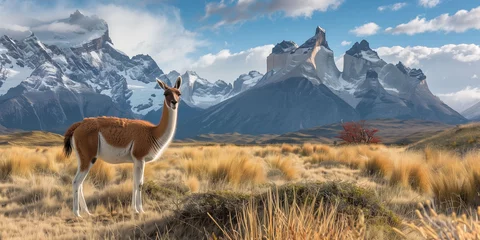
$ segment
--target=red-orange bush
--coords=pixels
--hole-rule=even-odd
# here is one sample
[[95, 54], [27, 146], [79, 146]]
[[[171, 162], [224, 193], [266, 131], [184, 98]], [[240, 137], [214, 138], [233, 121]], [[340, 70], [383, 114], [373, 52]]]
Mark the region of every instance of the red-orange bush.
[[368, 144], [381, 143], [380, 138], [374, 135], [380, 130], [373, 128], [370, 129], [365, 127], [365, 121], [358, 122], [352, 122], [342, 123], [342, 127], [343, 129], [337, 137], [341, 139], [346, 143], [351, 144], [359, 144], [363, 143]]

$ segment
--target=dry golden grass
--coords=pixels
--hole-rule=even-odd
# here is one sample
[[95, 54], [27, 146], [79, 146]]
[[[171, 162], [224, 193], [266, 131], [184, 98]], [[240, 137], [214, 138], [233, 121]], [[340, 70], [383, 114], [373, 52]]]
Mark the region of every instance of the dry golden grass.
[[414, 237], [417, 239], [445, 239], [468, 240], [473, 240], [480, 239], [480, 207], [478, 207], [476, 211], [471, 211], [470, 215], [464, 214], [458, 216], [454, 213], [449, 216], [437, 213], [428, 203], [426, 207], [422, 204], [418, 204], [421, 206], [415, 211], [418, 218], [416, 221], [404, 223], [405, 227], [403, 231], [396, 228], [393, 229], [406, 239], [410, 239]]
[[304, 156], [311, 156], [314, 152], [314, 147], [313, 145], [309, 143], [305, 143], [305, 145], [304, 143], [302, 147], [301, 154]]
[[270, 165], [270, 168], [276, 169], [280, 170], [287, 180], [293, 180], [298, 178], [299, 174], [299, 170], [296, 162], [293, 158], [289, 157], [277, 156], [270, 156], [266, 158], [267, 163]]
[[288, 153], [294, 153], [295, 149], [295, 147], [289, 144], [285, 144], [285, 143], [281, 145], [281, 152], [285, 154]]
[[[407, 217], [414, 211], [409, 208], [420, 199], [433, 199], [441, 209], [450, 211], [480, 205], [480, 153], [475, 151], [462, 155], [449, 151], [440, 151], [427, 148], [421, 151], [407, 151], [402, 148], [363, 145], [335, 147], [309, 144], [298, 145], [242, 146], [226, 145], [170, 147], [160, 161], [146, 165], [144, 181], [155, 181], [145, 198], [145, 209], [152, 213], [143, 219], [131, 218], [130, 207], [132, 184], [132, 165], [111, 165], [99, 159], [94, 165], [84, 185], [84, 191], [90, 210], [97, 217], [81, 222], [71, 222], [71, 183], [78, 166], [75, 157], [65, 158], [61, 153], [61, 147], [41, 147], [37, 148], [21, 147], [0, 148], [0, 218], [0, 225], [8, 226], [8, 230], [0, 231], [0, 238], [7, 238], [22, 233], [21, 228], [6, 223], [14, 221], [24, 222], [23, 228], [28, 228], [28, 222], [50, 221], [64, 229], [58, 231], [47, 224], [35, 229], [25, 230], [34, 238], [78, 238], [85, 235], [89, 238], [113, 238], [124, 235], [123, 226], [137, 226], [144, 223], [149, 219], [159, 219], [171, 210], [179, 207], [184, 194], [218, 191], [229, 191], [245, 193], [260, 192], [272, 184], [314, 181], [350, 181], [385, 192], [385, 202], [401, 202], [402, 206], [394, 207]], [[273, 215], [263, 216], [246, 209], [242, 214], [242, 226], [235, 227], [253, 230], [235, 232], [225, 229], [231, 237], [242, 237], [251, 238], [265, 236], [289, 237], [293, 233], [302, 237], [300, 229], [306, 229], [305, 233], [316, 231], [321, 234], [324, 228], [343, 230], [338, 237], [336, 231], [330, 232], [332, 238], [347, 238], [356, 231], [351, 224], [345, 226], [348, 216], [330, 216], [328, 210], [335, 210], [335, 206], [328, 206], [315, 212], [300, 203], [294, 206], [263, 206], [271, 209]]]
[[369, 175], [377, 176], [381, 177], [385, 177], [389, 176], [394, 166], [393, 167], [393, 162], [387, 156], [379, 154], [375, 154], [375, 155], [369, 157], [365, 164], [365, 172]]
[[[324, 204], [320, 204], [320, 207], [316, 207], [314, 198], [310, 203], [297, 202], [295, 199], [292, 204], [287, 201], [276, 201], [273, 199], [280, 199], [277, 192], [268, 191], [266, 200], [259, 206], [257, 202], [251, 202], [237, 215], [240, 216], [236, 225], [232, 224], [228, 227], [218, 225], [225, 234], [225, 239], [327, 239], [344, 240], [351, 239], [365, 239], [365, 224], [363, 215], [359, 216], [350, 216], [339, 214], [335, 205]], [[260, 213], [259, 209], [263, 209]]]

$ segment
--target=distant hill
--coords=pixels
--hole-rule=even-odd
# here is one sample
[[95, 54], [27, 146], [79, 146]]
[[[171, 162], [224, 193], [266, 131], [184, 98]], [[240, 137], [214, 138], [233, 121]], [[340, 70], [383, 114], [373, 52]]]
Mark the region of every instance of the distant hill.
[[424, 139], [410, 146], [409, 149], [422, 149], [428, 146], [434, 148], [456, 150], [460, 152], [464, 152], [473, 149], [480, 149], [480, 123], [469, 123], [471, 124], [460, 125], [456, 127], [446, 130], [433, 136], [429, 138]]
[[266, 135], [251, 135], [235, 133], [229, 133], [225, 134], [205, 134], [199, 135], [193, 138], [190, 138], [177, 141], [177, 142], [188, 143], [223, 143], [243, 145], [246, 144], [261, 144], [279, 135], [272, 135], [274, 134]]
[[1, 125], [0, 126], [0, 134], [7, 134], [12, 133], [17, 131], [18, 130], [8, 129], [5, 127]]
[[23, 132], [0, 135], [0, 146], [5, 145], [29, 146], [55, 146], [63, 144], [63, 136], [58, 134], [47, 132], [35, 131], [30, 132]]
[[[280, 135], [262, 135], [258, 136], [250, 135], [245, 135], [236, 133], [232, 134], [204, 134], [193, 138], [182, 140], [185, 142], [217, 142], [239, 144], [274, 144], [285, 143], [298, 144], [307, 142], [331, 144], [337, 140], [336, 137], [341, 129], [341, 124], [337, 123], [288, 133]], [[422, 120], [409, 120], [383, 119], [381, 120], [372, 120], [366, 121], [367, 126], [379, 129], [378, 137], [379, 135], [383, 143], [388, 144], [392, 144], [407, 145], [435, 135], [453, 127], [453, 126], [442, 123]]]

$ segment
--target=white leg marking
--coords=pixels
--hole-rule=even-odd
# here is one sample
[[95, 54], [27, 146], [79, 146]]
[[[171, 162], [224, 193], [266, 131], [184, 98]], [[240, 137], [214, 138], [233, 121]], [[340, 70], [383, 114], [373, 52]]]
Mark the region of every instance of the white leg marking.
[[88, 207], [85, 200], [83, 189], [83, 183], [82, 183], [79, 190], [80, 190], [80, 194], [79, 192], [80, 198], [80, 209], [84, 211], [89, 215], [91, 216], [92, 214], [89, 212]]
[[81, 197], [83, 200], [83, 191], [80, 190], [82, 186], [83, 182], [88, 174], [90, 168], [84, 171], [80, 171], [80, 169], [77, 170], [77, 173], [73, 181], [73, 210], [74, 214], [78, 217], [80, 217], [79, 206], [79, 198], [81, 193]]
[[138, 211], [139, 211], [142, 213], [144, 212], [143, 207], [142, 198], [141, 196], [143, 188], [144, 179], [144, 175], [145, 161], [143, 160], [134, 160], [138, 163], [136, 167], [138, 184], [137, 183], [138, 189], [136, 202]]
[[142, 158], [142, 160], [138, 160], [134, 159], [133, 178], [133, 185], [132, 202], [132, 206], [134, 213], [144, 212], [143, 211], [141, 195], [141, 185], [143, 185], [143, 179], [145, 162]]

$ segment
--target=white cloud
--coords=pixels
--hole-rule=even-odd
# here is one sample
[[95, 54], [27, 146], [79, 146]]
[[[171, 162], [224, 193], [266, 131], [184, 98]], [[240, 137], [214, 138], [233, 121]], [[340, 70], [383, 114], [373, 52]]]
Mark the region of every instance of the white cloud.
[[390, 27], [385, 30], [386, 32], [394, 34], [405, 34], [412, 35], [420, 33], [429, 32], [436, 32], [440, 31], [447, 32], [455, 32], [460, 33], [472, 29], [480, 30], [480, 7], [471, 9], [470, 11], [465, 10], [461, 10], [455, 13], [454, 15], [444, 14], [430, 20], [425, 19], [418, 16], [414, 19], [407, 23], [400, 24], [395, 27]]
[[451, 107], [460, 112], [461, 112], [467, 109], [480, 101], [480, 88], [467, 87], [459, 91], [450, 93], [442, 94], [437, 94], [438, 97], [444, 102]]
[[474, 74], [472, 77], [472, 79], [478, 79], [479, 77], [478, 78], [477, 74]]
[[[106, 5], [91, 2], [83, 9], [79, 9], [86, 15], [97, 15], [108, 23], [110, 36], [116, 48], [131, 56], [138, 54], [149, 54], [157, 63], [162, 70], [166, 71], [175, 70], [182, 71], [187, 70], [193, 61], [188, 55], [196, 51], [201, 47], [206, 45], [206, 41], [200, 38], [197, 33], [185, 29], [178, 9], [166, 6], [160, 10], [156, 9], [154, 13], [144, 8], [128, 7], [121, 5], [110, 4]], [[24, 37], [28, 36], [17, 32], [23, 30], [65, 32], [80, 32], [85, 30], [79, 26], [61, 22], [51, 22], [55, 20], [66, 18], [76, 10], [65, 5], [63, 1], [54, 2], [47, 8], [29, 1], [0, 1], [0, 35], [6, 34]], [[9, 24], [10, 31], [4, 26], [4, 22], [17, 24]]]
[[351, 44], [353, 42], [349, 41], [342, 41], [341, 44], [343, 46], [347, 46]]
[[227, 49], [222, 50], [215, 54], [207, 54], [201, 57], [191, 65], [191, 69], [197, 72], [201, 76], [212, 81], [220, 79], [224, 80], [228, 82], [233, 82], [240, 74], [247, 73], [252, 70], [256, 70], [265, 73], [266, 69], [266, 58], [271, 52], [274, 45], [265, 45], [234, 53]]
[[63, 33], [72, 32], [86, 32], [86, 30], [79, 26], [74, 24], [70, 24], [62, 22], [55, 22], [46, 24], [34, 27], [31, 29], [33, 32], [38, 31], [47, 31]]
[[138, 54], [149, 54], [157, 63], [162, 70], [167, 71], [174, 70], [181, 71], [188, 70], [189, 66], [192, 61], [187, 55], [194, 52], [200, 47], [204, 46], [206, 42], [198, 37], [196, 33], [185, 29], [178, 10], [171, 8], [169, 12], [153, 14], [147, 11], [131, 9], [115, 5], [100, 5], [93, 11], [109, 24], [109, 32], [115, 46], [130, 56]]
[[298, 0], [294, 1], [288, 0], [269, 0], [265, 1], [255, 0], [239, 0], [227, 1], [222, 0], [219, 2], [211, 2], [206, 4], [204, 19], [206, 19], [216, 15], [220, 16], [221, 20], [214, 24], [212, 28], [217, 28], [224, 25], [234, 24], [242, 22], [266, 15], [271, 15], [275, 13], [280, 13], [286, 17], [311, 17], [314, 12], [324, 12], [330, 9], [335, 9], [342, 4], [343, 0]]
[[[401, 60], [405, 65], [410, 67], [421, 68], [427, 76], [427, 82], [431, 90], [434, 94], [443, 93], [441, 99], [447, 101], [451, 101], [455, 100], [458, 102], [451, 105], [458, 111], [462, 111], [464, 106], [468, 105], [471, 101], [466, 97], [458, 97], [461, 96], [477, 96], [470, 94], [480, 88], [480, 80], [471, 77], [477, 74], [480, 67], [480, 46], [473, 44], [462, 44], [456, 45], [450, 44], [439, 47], [411, 46], [405, 47], [398, 46], [388, 47], [381, 47], [376, 50], [381, 58], [390, 63], [396, 63]], [[465, 86], [471, 86], [471, 89], [464, 90]], [[454, 96], [455, 92], [460, 92]]]
[[470, 62], [476, 62], [480, 61], [480, 45], [470, 44], [460, 44], [456, 45], [452, 44], [448, 44], [440, 47], [436, 47], [432, 48], [423, 46], [405, 47], [396, 46], [392, 47], [381, 47], [377, 49], [378, 54], [387, 58], [392, 57], [396, 58], [402, 61], [407, 65], [419, 65], [422, 60], [429, 60], [434, 57], [439, 56], [446, 55], [456, 61], [465, 63]]
[[405, 7], [406, 5], [407, 7], [407, 3], [405, 2], [400, 2], [398, 3], [397, 3], [389, 5], [384, 5], [377, 8], [379, 12], [380, 11], [390, 10], [393, 11], [397, 11]]
[[432, 8], [438, 5], [439, 3], [440, 5], [440, 0], [419, 0], [419, 5], [420, 5], [427, 8]]
[[0, 28], [2, 28], [6, 30], [17, 31], [22, 32], [29, 31], [30, 29], [29, 27], [25, 26], [18, 25], [16, 24], [12, 24], [0, 23]]
[[350, 30], [350, 33], [352, 33], [356, 35], [357, 36], [367, 36], [374, 35], [380, 30], [380, 26], [373, 22], [371, 22], [360, 26], [353, 28], [355, 29]]

